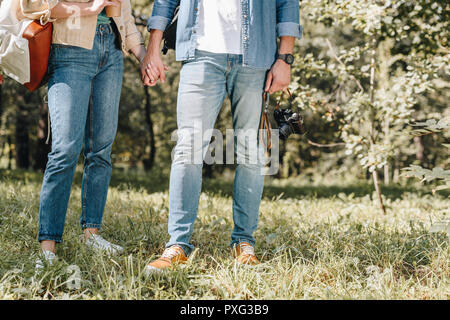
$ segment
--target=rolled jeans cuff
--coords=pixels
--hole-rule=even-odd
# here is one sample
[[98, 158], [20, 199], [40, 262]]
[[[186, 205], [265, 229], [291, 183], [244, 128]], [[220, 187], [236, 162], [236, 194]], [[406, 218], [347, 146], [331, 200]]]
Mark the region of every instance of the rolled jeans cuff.
[[83, 223], [81, 226], [81, 227], [83, 230], [87, 228], [94, 228], [99, 229], [101, 228], [101, 224], [89, 223]]
[[237, 240], [232, 240], [230, 243], [231, 248], [233, 248], [237, 245], [241, 244], [239, 243], [245, 242], [249, 243], [251, 246], [255, 246], [255, 242], [256, 243], [253, 239], [248, 239], [240, 238]]
[[38, 239], [39, 242], [47, 240], [48, 241], [54, 241], [58, 243], [61, 243], [62, 241], [62, 237], [57, 235], [39, 234]]

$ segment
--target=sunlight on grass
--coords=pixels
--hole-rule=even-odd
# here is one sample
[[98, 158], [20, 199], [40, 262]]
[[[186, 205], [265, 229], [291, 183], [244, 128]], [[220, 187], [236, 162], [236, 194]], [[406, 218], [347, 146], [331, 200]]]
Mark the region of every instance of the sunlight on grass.
[[[199, 216], [192, 241], [198, 248], [187, 264], [165, 274], [146, 279], [142, 274], [146, 263], [160, 254], [167, 240], [168, 196], [165, 181], [142, 176], [133, 184], [132, 180], [114, 176], [109, 195], [102, 232], [105, 237], [125, 247], [125, 252], [121, 256], [111, 258], [91, 252], [80, 243], [79, 215], [80, 209], [80, 189], [76, 182], [70, 201], [63, 243], [57, 247], [58, 263], [37, 276], [33, 271], [38, 245], [37, 240], [40, 175], [28, 173], [15, 174], [2, 171], [0, 177], [0, 299], [269, 299], [449, 299], [450, 279], [448, 238], [445, 233], [429, 233], [430, 225], [449, 216], [450, 200], [445, 196], [433, 196], [425, 190], [398, 188], [386, 196], [387, 215], [381, 215], [371, 191], [364, 194], [356, 187], [335, 187], [316, 185], [314, 189], [299, 185], [270, 183], [262, 201], [260, 223], [256, 235], [257, 242], [256, 251], [263, 263], [258, 268], [247, 268], [237, 265], [231, 257], [229, 243], [232, 226], [230, 183], [222, 181], [206, 181], [199, 205]], [[71, 287], [71, 275], [67, 266], [77, 266], [82, 274], [79, 289]], [[284, 189], [285, 193], [277, 198], [278, 191]]]

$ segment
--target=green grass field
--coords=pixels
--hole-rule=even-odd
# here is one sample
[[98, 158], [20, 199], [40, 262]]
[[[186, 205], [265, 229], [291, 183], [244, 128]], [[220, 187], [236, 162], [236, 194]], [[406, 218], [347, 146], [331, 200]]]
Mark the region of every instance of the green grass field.
[[[299, 178], [287, 181], [268, 181], [261, 207], [260, 223], [256, 234], [257, 242], [256, 251], [263, 263], [258, 269], [250, 269], [236, 265], [230, 255], [229, 240], [232, 228], [231, 209], [232, 182], [224, 180], [205, 180], [192, 244], [198, 248], [190, 258], [189, 263], [163, 275], [144, 278], [142, 271], [148, 261], [160, 255], [167, 240], [168, 196], [168, 181], [156, 175], [139, 176], [115, 173], [112, 180], [102, 231], [104, 237], [126, 247], [122, 255], [112, 258], [89, 251], [80, 242], [79, 214], [80, 210], [80, 173], [76, 176], [69, 206], [63, 243], [57, 247], [58, 263], [36, 276], [34, 272], [34, 265], [39, 246], [37, 240], [39, 195], [42, 176], [35, 173], [0, 170], [0, 299], [448, 299], [450, 292], [450, 251], [448, 245], [449, 237], [444, 233], [430, 233], [430, 227], [437, 222], [448, 219], [450, 204], [448, 195], [432, 195], [428, 188], [417, 186], [383, 188], [388, 214], [383, 216], [378, 210], [371, 185], [365, 182], [312, 182]], [[70, 270], [78, 269], [81, 273], [81, 283], [74, 282]]]

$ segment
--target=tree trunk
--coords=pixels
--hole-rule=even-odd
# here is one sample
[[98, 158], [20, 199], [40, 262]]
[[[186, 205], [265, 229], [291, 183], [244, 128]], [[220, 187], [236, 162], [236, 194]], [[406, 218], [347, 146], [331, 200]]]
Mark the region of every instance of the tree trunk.
[[383, 214], [386, 214], [386, 210], [384, 205], [383, 203], [381, 191], [379, 186], [378, 175], [377, 171], [375, 169], [372, 173], [373, 179], [374, 184], [377, 195], [379, 205], [381, 210]]
[[[0, 84], [0, 131], [2, 127], [2, 117], [3, 113], [2, 96], [2, 84]], [[2, 148], [0, 154], [0, 160], [3, 156], [4, 151], [6, 143], [6, 142], [3, 141], [2, 146]], [[3, 139], [0, 139], [0, 143], [1, 141]], [[1, 74], [0, 76], [1, 78]]]
[[398, 183], [399, 182], [400, 170], [399, 165], [400, 167], [399, 155], [397, 155], [395, 159], [395, 162], [394, 167], [395, 165], [393, 176], [393, 181], [394, 183]]
[[424, 165], [423, 164], [426, 160], [425, 154], [424, 151], [425, 149], [422, 138], [419, 136], [415, 136], [413, 140], [416, 147], [416, 158], [419, 162], [420, 160], [420, 165]]
[[[369, 95], [371, 106], [370, 114], [369, 119], [370, 123], [369, 134], [370, 146], [374, 145], [375, 143], [374, 139], [375, 135], [374, 121], [375, 117], [375, 110], [373, 109], [375, 88], [375, 80], [376, 62], [375, 57], [376, 59], [376, 55], [377, 41], [375, 36], [372, 41], [371, 61], [370, 72], [370, 84]], [[378, 174], [375, 168], [372, 174], [373, 182], [375, 187], [375, 191], [376, 191], [380, 209], [384, 215], [386, 212], [383, 202], [381, 191], [379, 185]]]
[[18, 111], [16, 116], [15, 131], [15, 148], [16, 168], [21, 169], [28, 169], [30, 165], [30, 155], [29, 136], [26, 105], [23, 100], [22, 103], [18, 103]]
[[387, 185], [390, 183], [390, 176], [389, 165], [387, 162], [384, 166], [384, 184]]
[[148, 87], [144, 87], [145, 99], [145, 119], [148, 127], [149, 133], [150, 145], [150, 149], [149, 156], [143, 160], [144, 169], [147, 171], [151, 170], [154, 164], [155, 154], [156, 153], [155, 140], [154, 132], [153, 123], [151, 115], [151, 98]]
[[9, 152], [8, 163], [8, 167], [7, 167], [10, 171], [12, 168], [13, 155], [12, 146], [12, 140], [10, 135], [9, 134], [7, 140], [8, 142]]
[[0, 129], [2, 125], [3, 106], [2, 101], [2, 84], [0, 84]]
[[209, 179], [213, 178], [213, 165], [210, 165], [206, 163], [203, 164], [203, 169], [204, 173], [203, 175], [205, 179]]
[[[390, 127], [389, 117], [386, 117], [384, 124], [385, 143], [388, 144], [390, 143], [389, 139], [389, 135]], [[389, 162], [387, 162], [384, 166], [384, 184], [387, 185], [390, 183], [390, 179]]]
[[39, 119], [37, 131], [37, 141], [36, 152], [35, 152], [33, 169], [37, 171], [44, 171], [48, 160], [48, 154], [51, 150], [51, 146], [50, 139], [48, 144], [46, 143], [47, 139], [48, 129], [48, 104], [44, 101], [40, 106], [39, 115]]

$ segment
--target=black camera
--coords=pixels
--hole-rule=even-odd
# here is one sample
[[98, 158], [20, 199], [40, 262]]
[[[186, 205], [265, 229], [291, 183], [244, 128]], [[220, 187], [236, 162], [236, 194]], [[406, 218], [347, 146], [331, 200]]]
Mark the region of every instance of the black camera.
[[303, 117], [299, 113], [293, 112], [289, 109], [283, 109], [279, 108], [274, 110], [274, 118], [277, 123], [279, 132], [279, 136], [282, 140], [286, 140], [291, 134], [304, 134], [306, 131], [303, 125]]

